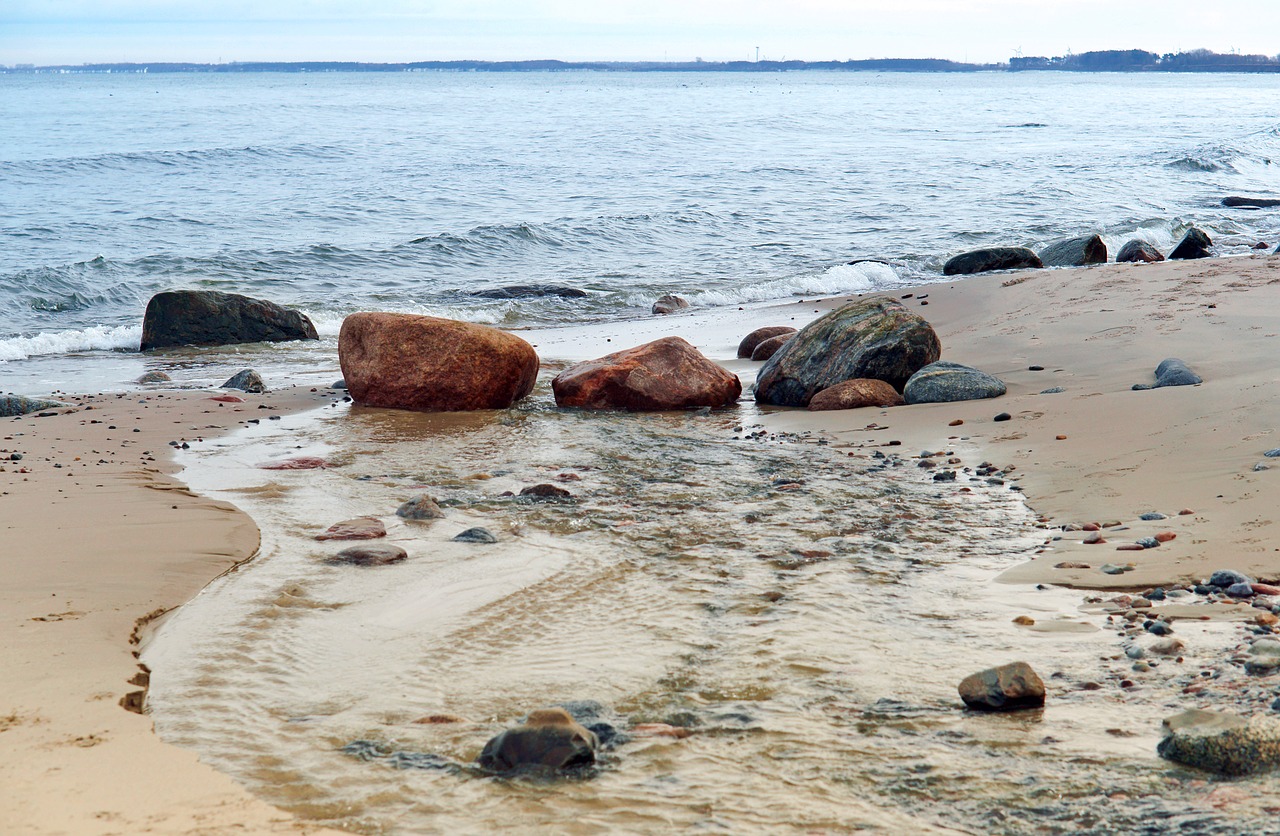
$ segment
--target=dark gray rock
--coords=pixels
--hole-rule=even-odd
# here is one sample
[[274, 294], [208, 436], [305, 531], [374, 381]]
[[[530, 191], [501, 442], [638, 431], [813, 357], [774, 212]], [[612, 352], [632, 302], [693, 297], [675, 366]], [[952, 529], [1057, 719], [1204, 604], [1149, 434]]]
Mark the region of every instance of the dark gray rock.
[[1252, 580], [1247, 576], [1239, 572], [1232, 570], [1218, 570], [1213, 572], [1208, 582], [1210, 586], [1224, 588], [1239, 584], [1251, 584]]
[[347, 385], [344, 379], [340, 379], [329, 385], [329, 389], [340, 390], [347, 390]]
[[1006, 387], [1004, 383], [992, 375], [970, 367], [947, 361], [937, 361], [918, 370], [907, 382], [903, 390], [903, 396], [907, 404], [937, 403], [991, 398], [1006, 394]]
[[797, 329], [787, 326], [767, 326], [754, 330], [744, 337], [739, 344], [737, 351], [737, 358], [751, 358], [754, 351], [759, 344], [769, 339], [783, 335], [796, 333]]
[[271, 302], [219, 291], [180, 290], [157, 293], [148, 303], [144, 316], [141, 350], [188, 345], [207, 346], [267, 341], [274, 342], [295, 340], [318, 339], [314, 326], [306, 316]]
[[27, 414], [33, 412], [55, 408], [65, 407], [69, 404], [47, 399], [40, 399], [14, 395], [2, 395], [0, 399], [0, 417], [13, 417]]
[[145, 373], [135, 380], [135, 384], [143, 385], [166, 382], [170, 382], [172, 377], [161, 371], [153, 370]]
[[433, 498], [425, 494], [420, 494], [413, 497], [401, 505], [396, 511], [396, 515], [408, 520], [418, 521], [439, 519], [445, 517], [444, 513]]
[[482, 527], [473, 527], [462, 532], [454, 536], [452, 540], [458, 542], [487, 543], [496, 543], [497, 539], [491, 532]]
[[1117, 263], [1134, 262], [1152, 263], [1165, 261], [1165, 257], [1152, 245], [1142, 240], [1134, 239], [1125, 243], [1117, 253], [1116, 258]]
[[407, 557], [407, 552], [402, 548], [388, 544], [361, 544], [344, 549], [325, 561], [330, 564], [342, 564], [362, 566], [379, 566], [392, 564], [404, 561]]
[[1251, 583], [1247, 582], [1233, 583], [1225, 589], [1225, 593], [1229, 596], [1237, 598], [1243, 598], [1252, 597], [1254, 593]]
[[908, 310], [895, 298], [873, 298], [851, 302], [815, 320], [800, 331], [763, 365], [756, 380], [755, 397], [758, 402], [787, 406], [806, 406], [814, 394], [843, 381], [859, 378], [881, 379], [899, 390], [917, 370], [939, 359], [941, 347], [938, 337], [928, 322]]
[[488, 741], [477, 760], [482, 768], [499, 772], [508, 772], [516, 770], [547, 770], [558, 771], [589, 766], [595, 762], [599, 743], [597, 735], [576, 721], [565, 709], [556, 707], [531, 712], [524, 724], [501, 733]]
[[558, 486], [546, 483], [535, 485], [524, 488], [520, 491], [519, 496], [546, 499], [551, 499], [568, 498], [572, 496], [571, 492]]
[[1197, 259], [1211, 257], [1212, 242], [1209, 236], [1199, 228], [1191, 227], [1168, 257], [1171, 260], [1180, 260]]
[[546, 284], [530, 284], [528, 285], [513, 285], [496, 288], [473, 291], [471, 295], [479, 298], [500, 299], [541, 298], [548, 297], [571, 298], [582, 298], [588, 296], [587, 292], [577, 288]]
[[1167, 358], [1158, 365], [1155, 371], [1156, 382], [1152, 384], [1136, 384], [1130, 387], [1134, 390], [1143, 390], [1173, 386], [1196, 385], [1203, 382], [1201, 377], [1190, 370], [1188, 366], [1181, 360], [1177, 358]]
[[1051, 244], [1037, 254], [1045, 267], [1073, 267], [1107, 262], [1108, 254], [1106, 245], [1098, 235], [1094, 234], [1069, 239]]
[[981, 671], [966, 677], [958, 686], [960, 695], [967, 707], [987, 711], [1006, 711], [1043, 706], [1045, 701], [1045, 688], [1042, 680], [1026, 662], [1017, 662]]
[[244, 369], [227, 380], [221, 387], [259, 394], [267, 391], [265, 384], [257, 372], [252, 369]]
[[1221, 202], [1223, 206], [1237, 208], [1267, 208], [1280, 206], [1280, 199], [1270, 198], [1260, 198], [1236, 196], [1231, 196], [1223, 198]]
[[1157, 746], [1158, 755], [1172, 761], [1222, 775], [1239, 776], [1268, 771], [1280, 764], [1280, 720], [1261, 715], [1249, 718], [1227, 713], [1192, 709], [1166, 719], [1163, 724], [1166, 735]]
[[1268, 450], [1263, 453], [1264, 457], [1271, 458], [1275, 458], [1280, 457], [1280, 448], [1273, 448], [1275, 449]]
[[1036, 268], [1040, 268], [1044, 266], [1040, 258], [1032, 250], [1022, 247], [994, 247], [967, 252], [953, 257], [944, 264], [944, 275], [966, 275], [998, 270]]
[[666, 294], [659, 298], [652, 306], [651, 312], [656, 315], [665, 315], [689, 307], [688, 301], [678, 296], [671, 294]]
[[1053, 387], [1041, 390], [1039, 394], [1054, 394], [1061, 393], [1065, 392], [1065, 388], [1061, 387]]

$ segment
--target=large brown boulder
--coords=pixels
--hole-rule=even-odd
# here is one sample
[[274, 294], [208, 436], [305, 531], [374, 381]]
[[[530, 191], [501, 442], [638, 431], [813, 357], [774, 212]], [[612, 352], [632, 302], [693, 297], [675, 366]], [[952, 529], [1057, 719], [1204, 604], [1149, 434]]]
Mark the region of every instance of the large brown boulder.
[[640, 346], [574, 365], [561, 373], [551, 382], [557, 406], [591, 409], [623, 409], [635, 411], [657, 411], [709, 406], [718, 407], [735, 403], [741, 393], [741, 384], [738, 378], [704, 356], [693, 346], [680, 337], [667, 337]]
[[763, 362], [769, 359], [788, 342], [794, 337], [794, 333], [783, 334], [768, 338], [757, 345], [752, 352], [750, 360], [758, 362]]
[[905, 399], [889, 384], [880, 380], [864, 378], [843, 381], [813, 395], [808, 405], [810, 411], [842, 410], [866, 407], [889, 407], [902, 405]]
[[987, 711], [1007, 711], [1044, 706], [1046, 693], [1044, 682], [1026, 662], [1016, 662], [988, 669], [971, 675], [960, 682], [958, 691], [966, 706], [972, 709]]
[[764, 364], [757, 378], [755, 397], [758, 402], [787, 406], [806, 406], [817, 392], [846, 380], [869, 378], [883, 380], [898, 391], [918, 369], [939, 359], [941, 348], [940, 341], [928, 322], [905, 308], [898, 300], [890, 298], [872, 298], [851, 302], [808, 324]]
[[479, 765], [486, 769], [502, 772], [532, 768], [559, 770], [590, 765], [595, 762], [599, 742], [595, 733], [581, 725], [563, 708], [549, 708], [531, 712], [524, 724], [501, 733], [488, 741], [478, 758]]
[[540, 364], [534, 349], [525, 340], [494, 328], [442, 318], [392, 313], [355, 313], [344, 319], [339, 338], [339, 362], [351, 397], [356, 404], [422, 411], [457, 411], [507, 408], [531, 392]]
[[754, 330], [744, 337], [739, 344], [737, 351], [737, 358], [751, 358], [756, 347], [761, 343], [778, 336], [796, 333], [797, 329], [789, 326], [765, 326]]
[[305, 315], [268, 301], [220, 291], [180, 290], [163, 292], [151, 297], [144, 315], [140, 350], [188, 345], [199, 346], [318, 339], [314, 326]]

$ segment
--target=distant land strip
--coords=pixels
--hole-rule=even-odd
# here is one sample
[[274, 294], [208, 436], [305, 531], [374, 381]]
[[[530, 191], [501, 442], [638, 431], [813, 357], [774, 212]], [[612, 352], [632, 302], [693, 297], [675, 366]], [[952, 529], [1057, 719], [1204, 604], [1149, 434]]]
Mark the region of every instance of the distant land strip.
[[779, 61], [599, 62], [578, 62], [554, 60], [488, 61], [466, 60], [396, 63], [342, 62], [236, 62], [215, 64], [183, 62], [124, 63], [96, 63], [41, 66], [24, 64], [0, 68], [0, 73], [219, 73], [272, 72], [294, 73], [319, 72], [532, 72], [577, 71], [619, 72], [783, 72], [812, 70], [940, 73], [945, 72], [1008, 72], [1031, 71], [1089, 72], [1280, 72], [1280, 56], [1222, 54], [1203, 49], [1162, 55], [1137, 49], [1088, 52], [1055, 57], [1011, 57], [1007, 63], [975, 64], [939, 59], [913, 59], [897, 58], [832, 61]]

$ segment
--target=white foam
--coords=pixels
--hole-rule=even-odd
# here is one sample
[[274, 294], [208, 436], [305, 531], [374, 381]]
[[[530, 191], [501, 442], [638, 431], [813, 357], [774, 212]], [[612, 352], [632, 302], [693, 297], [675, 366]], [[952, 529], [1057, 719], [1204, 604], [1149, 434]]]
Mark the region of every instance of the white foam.
[[[737, 305], [745, 303], [787, 300], [796, 296], [832, 296], [871, 291], [901, 284], [900, 278], [893, 267], [884, 262], [867, 262], [837, 265], [818, 272], [805, 273], [743, 286], [732, 290], [711, 290], [680, 294], [697, 307], [710, 307]], [[630, 305], [647, 308], [653, 301], [651, 292], [633, 294], [627, 300]]]
[[75, 352], [95, 350], [139, 350], [142, 331], [141, 326], [94, 326], [81, 330], [42, 332], [32, 337], [14, 337], [0, 341], [0, 362], [22, 360], [34, 356], [67, 354]]

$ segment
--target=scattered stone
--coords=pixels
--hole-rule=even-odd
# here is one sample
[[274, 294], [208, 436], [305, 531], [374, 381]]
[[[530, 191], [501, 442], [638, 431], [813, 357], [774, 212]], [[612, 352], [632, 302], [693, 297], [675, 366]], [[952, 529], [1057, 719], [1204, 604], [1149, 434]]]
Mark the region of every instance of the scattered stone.
[[666, 315], [689, 307], [688, 301], [678, 296], [671, 294], [667, 294], [660, 297], [653, 305], [651, 311], [655, 315]]
[[1280, 457], [1280, 448], [1273, 448], [1275, 449], [1268, 450], [1263, 453], [1264, 457], [1271, 458], [1275, 458]]
[[314, 326], [305, 315], [268, 301], [218, 291], [196, 290], [164, 291], [152, 297], [145, 310], [140, 350], [191, 345], [198, 346], [319, 339]]
[[1161, 541], [1155, 537], [1148, 537], [1144, 538], [1140, 538], [1135, 544], [1144, 549], [1148, 549], [1155, 548], [1161, 545]]
[[1062, 393], [1066, 391], [1064, 387], [1053, 387], [1042, 390], [1039, 394], [1053, 394]]
[[907, 404], [916, 404], [963, 401], [998, 397], [1006, 393], [1006, 385], [997, 378], [985, 372], [953, 362], [939, 360], [921, 368], [910, 377], [904, 387], [903, 396]]
[[1213, 572], [1208, 582], [1209, 585], [1222, 588], [1229, 587], [1233, 585], [1245, 583], [1252, 583], [1252, 580], [1243, 574], [1233, 570], [1218, 570]]
[[572, 496], [571, 492], [563, 488], [550, 484], [545, 483], [523, 488], [518, 495], [523, 496], [539, 498], [567, 498]]
[[1148, 512], [1140, 515], [1139, 519], [1145, 521], [1154, 521], [1166, 519], [1166, 515], [1156, 512]]
[[633, 411], [657, 411], [726, 406], [736, 402], [741, 393], [741, 384], [738, 378], [704, 356], [691, 344], [679, 337], [667, 337], [640, 346], [574, 365], [558, 374], [551, 383], [557, 406], [590, 409], [623, 409]]
[[1026, 662], [1016, 662], [985, 670], [971, 675], [962, 680], [958, 687], [961, 698], [969, 708], [987, 711], [1005, 711], [1044, 706], [1045, 688], [1042, 680]]
[[1229, 196], [1222, 199], [1222, 204], [1224, 207], [1247, 208], [1266, 208], [1280, 206], [1280, 199], [1233, 196]]
[[329, 389], [338, 390], [344, 391], [348, 389], [345, 379], [340, 379], [329, 385]]
[[561, 770], [591, 765], [595, 762], [599, 743], [597, 735], [580, 724], [563, 708], [548, 708], [531, 712], [523, 725], [503, 732], [491, 739], [485, 746], [478, 759], [479, 766], [494, 771], [505, 772], [525, 768], [538, 768]]
[[527, 285], [512, 285], [495, 288], [472, 291], [470, 295], [481, 298], [500, 299], [543, 298], [549, 297], [570, 298], [583, 298], [588, 296], [587, 292], [577, 288], [548, 284], [529, 284]]
[[32, 398], [14, 395], [2, 395], [0, 399], [0, 417], [14, 417], [42, 410], [69, 406], [67, 404], [53, 400]]
[[407, 552], [402, 548], [389, 544], [362, 544], [344, 549], [332, 557], [327, 559], [326, 563], [335, 565], [340, 564], [363, 566], [378, 566], [387, 565], [404, 561], [407, 557]]
[[1128, 658], [1136, 660], [1145, 657], [1145, 650], [1140, 646], [1135, 644], [1126, 648], [1125, 652]]
[[1082, 540], [1082, 544], [1090, 545], [1105, 544], [1107, 541], [1102, 537], [1101, 533], [1095, 530]]
[[1155, 371], [1156, 382], [1152, 384], [1134, 384], [1131, 388], [1135, 390], [1144, 390], [1172, 386], [1195, 385], [1202, 383], [1202, 378], [1193, 372], [1189, 368], [1182, 360], [1175, 358], [1167, 358], [1158, 365]]
[[433, 498], [426, 494], [420, 494], [410, 499], [397, 508], [396, 515], [405, 519], [415, 521], [431, 520], [443, 518], [445, 514]]
[[890, 407], [902, 405], [905, 399], [887, 382], [870, 378], [856, 378], [838, 383], [814, 394], [810, 400], [807, 408], [811, 411], [841, 410], [868, 407]]
[[172, 380], [170, 376], [163, 371], [153, 370], [145, 373], [135, 380], [135, 384], [143, 385], [166, 382], [170, 382]]
[[1252, 584], [1247, 582], [1233, 584], [1225, 589], [1225, 592], [1229, 597], [1242, 598], [1252, 597], [1254, 594]]
[[1097, 234], [1068, 239], [1052, 244], [1039, 251], [1038, 256], [1045, 267], [1073, 267], [1107, 262], [1108, 254], [1106, 245]]
[[797, 329], [787, 326], [766, 326], [752, 331], [741, 340], [737, 349], [737, 358], [751, 358], [756, 347], [761, 343], [772, 338], [789, 334], [795, 334]]
[[220, 395], [218, 396], [212, 396], [207, 399], [209, 400], [221, 403], [245, 403], [244, 399], [238, 396], [230, 395]]
[[473, 527], [462, 532], [454, 536], [452, 540], [456, 542], [461, 542], [484, 543], [489, 544], [497, 542], [497, 538], [489, 531], [482, 527]]
[[1123, 551], [1139, 551], [1144, 550], [1144, 546], [1138, 543], [1127, 543], [1116, 546], [1116, 550]]
[[859, 378], [879, 378], [899, 390], [918, 369], [940, 358], [941, 345], [936, 333], [927, 322], [892, 298], [871, 298], [851, 302], [813, 321], [799, 332], [760, 368], [754, 395], [758, 402], [786, 406], [806, 406], [816, 393], [843, 381]]
[[1022, 247], [993, 247], [967, 252], [953, 257], [944, 264], [944, 275], [967, 275], [998, 270], [1036, 268], [1040, 268], [1044, 266], [1040, 258], [1032, 250]]
[[1166, 759], [1222, 775], [1237, 776], [1253, 774], [1269, 770], [1280, 764], [1280, 720], [1260, 715], [1247, 719], [1238, 715], [1193, 709], [1166, 719], [1163, 724], [1166, 735], [1156, 749]]
[[1011, 621], [1015, 624], [1026, 626], [1030, 626], [1036, 624], [1035, 619], [1029, 616], [1022, 615], [1015, 618]]
[[415, 724], [432, 725], [441, 724], [449, 724], [464, 723], [469, 722], [463, 717], [456, 714], [444, 712], [428, 715], [417, 719], [412, 722]]
[[1168, 257], [1171, 260], [1198, 259], [1211, 257], [1212, 242], [1209, 236], [1199, 228], [1191, 227]]
[[1152, 538], [1159, 543], [1165, 543], [1176, 539], [1176, 533], [1169, 531], [1163, 531], [1155, 534]]
[[769, 359], [788, 342], [795, 336], [793, 332], [792, 334], [784, 334], [772, 337], [763, 341], [756, 346], [750, 358], [753, 362], [763, 362]]
[[329, 467], [329, 462], [323, 458], [302, 456], [271, 462], [262, 463], [257, 466], [261, 469], [272, 470], [298, 470], [321, 469]]
[[1175, 656], [1181, 653], [1185, 648], [1185, 644], [1180, 640], [1176, 638], [1163, 638], [1150, 645], [1149, 652], [1157, 655], [1166, 656]]
[[964, 425], [964, 421], [961, 419], [954, 419], [948, 423], [948, 426], [952, 427]]
[[1254, 595], [1280, 596], [1280, 586], [1261, 583], [1252, 583], [1251, 585]]
[[1002, 422], [1011, 420], [1012, 416], [1008, 412], [1003, 412], [994, 416], [992, 420], [996, 422]]
[[540, 366], [532, 345], [514, 335], [494, 328], [442, 318], [404, 314], [362, 312], [347, 316], [342, 325], [339, 338], [339, 361], [353, 401], [360, 405], [423, 411], [458, 411], [507, 408], [531, 392]]
[[1057, 564], [1056, 563], [1054, 568], [1063, 569], [1087, 569], [1091, 568], [1091, 565], [1086, 563], [1070, 561], [1065, 561]]
[[1103, 573], [1110, 575], [1119, 575], [1133, 570], [1135, 568], [1130, 565], [1121, 565], [1110, 563], [1108, 563], [1101, 566], [1100, 569]]
[[386, 536], [386, 527], [379, 519], [372, 517], [360, 517], [339, 522], [329, 527], [324, 533], [317, 535], [315, 539], [319, 541], [336, 540], [351, 540], [374, 539]]
[[250, 393], [259, 394], [267, 392], [265, 384], [257, 372], [252, 369], [244, 369], [234, 375], [222, 384], [221, 388], [235, 389]]
[[1142, 240], [1134, 239], [1125, 243], [1117, 253], [1116, 259], [1117, 263], [1134, 262], [1150, 263], [1165, 261], [1164, 256], [1152, 245]]

